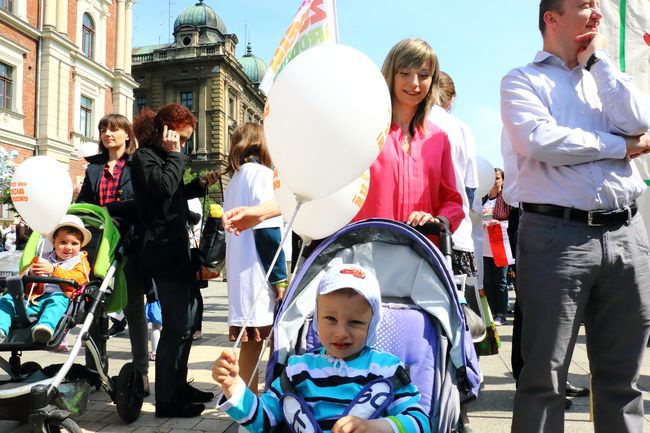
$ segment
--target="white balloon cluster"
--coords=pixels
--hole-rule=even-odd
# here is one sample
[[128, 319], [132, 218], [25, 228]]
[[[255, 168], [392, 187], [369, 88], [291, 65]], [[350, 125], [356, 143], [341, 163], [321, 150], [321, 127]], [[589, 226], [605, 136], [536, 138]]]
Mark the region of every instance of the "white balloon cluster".
[[265, 112], [264, 130], [272, 159], [280, 175], [276, 179], [276, 199], [286, 220], [290, 219], [299, 200], [302, 204], [293, 227], [298, 234], [311, 239], [320, 239], [333, 233], [351, 220], [363, 204], [369, 184], [368, 167], [374, 162], [382, 148], [391, 120], [391, 99], [384, 77], [374, 63], [364, 54], [353, 48], [338, 44], [325, 44], [310, 49], [300, 54], [285, 67], [274, 83], [270, 91]]

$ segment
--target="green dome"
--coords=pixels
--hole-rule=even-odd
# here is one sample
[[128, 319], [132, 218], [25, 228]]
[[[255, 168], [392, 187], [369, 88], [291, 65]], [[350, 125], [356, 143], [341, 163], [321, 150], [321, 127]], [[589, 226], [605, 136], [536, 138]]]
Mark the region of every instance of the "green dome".
[[174, 23], [174, 33], [180, 28], [184, 26], [205, 27], [218, 30], [222, 35], [227, 33], [226, 26], [220, 17], [215, 13], [213, 9], [206, 5], [201, 0], [193, 6], [186, 9], [177, 17]]
[[258, 84], [262, 81], [262, 79], [266, 72], [267, 66], [263, 60], [257, 57], [252, 54], [252, 48], [250, 43], [248, 43], [247, 48], [246, 54], [239, 58], [238, 61], [242, 66], [245, 73], [253, 83]]

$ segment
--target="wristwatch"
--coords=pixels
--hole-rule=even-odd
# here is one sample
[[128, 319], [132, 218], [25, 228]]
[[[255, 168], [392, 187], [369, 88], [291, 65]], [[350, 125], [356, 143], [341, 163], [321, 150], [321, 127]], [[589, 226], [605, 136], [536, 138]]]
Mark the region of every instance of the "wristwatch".
[[602, 59], [603, 59], [606, 54], [605, 53], [602, 49], [596, 49], [590, 56], [587, 61], [585, 67], [585, 69], [589, 72], [593, 65]]

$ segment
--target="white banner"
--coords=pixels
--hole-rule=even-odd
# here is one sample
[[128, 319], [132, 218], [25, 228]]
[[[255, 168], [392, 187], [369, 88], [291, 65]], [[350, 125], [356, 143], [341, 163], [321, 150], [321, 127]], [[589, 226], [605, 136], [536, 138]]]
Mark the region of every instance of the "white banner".
[[304, 0], [277, 48], [260, 85], [259, 89], [267, 95], [275, 78], [282, 70], [284, 66], [300, 53], [314, 46], [324, 43], [338, 43], [338, 32], [336, 19], [335, 0]]
[[[604, 16], [602, 30], [607, 37], [609, 54], [619, 68], [633, 77], [636, 86], [650, 95], [650, 0], [620, 0], [618, 1], [605, 1], [601, 2], [602, 11]], [[648, 232], [650, 235], [650, 188], [648, 188], [638, 202]], [[646, 184], [650, 186], [650, 156], [646, 155], [635, 160], [638, 169]]]

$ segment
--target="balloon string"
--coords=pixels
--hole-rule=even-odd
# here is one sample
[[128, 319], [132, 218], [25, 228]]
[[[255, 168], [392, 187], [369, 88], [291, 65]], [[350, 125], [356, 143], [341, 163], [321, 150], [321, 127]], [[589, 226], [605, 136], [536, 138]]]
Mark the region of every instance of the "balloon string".
[[256, 291], [256, 295], [252, 304], [248, 312], [243, 325], [233, 346], [233, 350], [236, 350], [239, 346], [241, 340], [251, 318], [254, 307], [258, 301], [265, 285], [267, 284], [273, 269], [286, 240], [295, 220], [297, 214], [302, 204], [302, 200], [298, 200], [291, 219], [285, 231], [282, 236], [280, 244], [270, 265], [260, 289]]
[[289, 275], [288, 284], [290, 284], [293, 279], [295, 275], [300, 269], [304, 260], [302, 260], [302, 256], [304, 251], [306, 247], [311, 242], [307, 242], [303, 239], [299, 253], [297, 257], [297, 261], [295, 265], [293, 266], [294, 270]]
[[[273, 329], [271, 329], [270, 333], [264, 341], [263, 344], [261, 351], [254, 369], [251, 375], [247, 384], [247, 387], [250, 388], [252, 382], [258, 372], [258, 371], [262, 358], [270, 340], [273, 336]], [[252, 390], [256, 393], [257, 393], [257, 390]]]
[[[29, 301], [32, 295], [34, 289], [36, 285], [36, 283], [31, 283], [31, 285], [29, 293], [25, 302], [25, 308], [27, 309], [29, 305]], [[44, 239], [41, 238], [39, 241], [39, 245], [37, 249], [39, 251], [37, 257], [40, 259], [42, 256], [43, 251], [44, 247]]]

